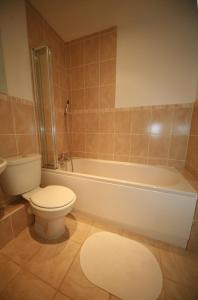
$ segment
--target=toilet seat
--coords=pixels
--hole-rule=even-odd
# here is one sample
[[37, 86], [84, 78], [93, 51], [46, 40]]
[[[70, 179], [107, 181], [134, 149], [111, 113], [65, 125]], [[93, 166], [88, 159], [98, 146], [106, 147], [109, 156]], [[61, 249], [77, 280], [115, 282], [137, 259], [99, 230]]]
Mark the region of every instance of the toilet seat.
[[65, 207], [72, 203], [76, 198], [75, 193], [74, 195], [73, 191], [68, 188], [61, 186], [52, 185], [41, 189], [37, 192], [30, 196], [30, 200], [32, 205], [41, 209], [45, 209], [49, 210], [60, 209]]

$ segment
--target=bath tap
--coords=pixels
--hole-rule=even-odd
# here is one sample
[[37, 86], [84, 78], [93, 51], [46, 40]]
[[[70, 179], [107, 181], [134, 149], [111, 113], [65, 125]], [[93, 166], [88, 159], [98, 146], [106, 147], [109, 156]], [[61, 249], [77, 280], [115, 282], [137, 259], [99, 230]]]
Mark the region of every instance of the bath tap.
[[71, 159], [67, 154], [68, 153], [62, 153], [58, 155], [58, 162], [61, 163], [68, 161], [72, 160]]

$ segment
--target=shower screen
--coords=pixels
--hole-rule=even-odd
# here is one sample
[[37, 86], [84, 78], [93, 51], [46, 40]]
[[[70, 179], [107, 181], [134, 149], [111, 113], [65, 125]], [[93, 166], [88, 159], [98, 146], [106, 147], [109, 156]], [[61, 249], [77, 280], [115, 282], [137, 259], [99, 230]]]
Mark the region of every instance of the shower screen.
[[36, 104], [37, 118], [38, 130], [39, 136], [40, 148], [42, 155], [42, 166], [46, 168], [57, 168], [56, 138], [55, 116], [54, 109], [53, 93], [52, 74], [52, 69], [51, 52], [47, 45], [42, 47], [34, 48], [32, 50], [32, 64], [33, 70], [34, 92]]

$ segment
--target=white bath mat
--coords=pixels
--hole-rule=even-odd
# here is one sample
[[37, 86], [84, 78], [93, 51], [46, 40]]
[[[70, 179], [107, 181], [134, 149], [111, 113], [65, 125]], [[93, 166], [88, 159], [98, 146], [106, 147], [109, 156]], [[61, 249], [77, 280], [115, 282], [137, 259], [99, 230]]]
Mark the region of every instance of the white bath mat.
[[150, 251], [143, 245], [137, 242], [124, 237], [119, 236], [119, 235], [107, 232], [100, 232], [95, 234], [94, 234], [86, 240], [81, 249], [80, 256], [80, 261], [83, 272], [89, 280], [97, 286], [122, 299], [127, 300], [152, 300], [157, 299], [161, 292], [162, 286], [162, 275], [160, 267], [156, 259]]

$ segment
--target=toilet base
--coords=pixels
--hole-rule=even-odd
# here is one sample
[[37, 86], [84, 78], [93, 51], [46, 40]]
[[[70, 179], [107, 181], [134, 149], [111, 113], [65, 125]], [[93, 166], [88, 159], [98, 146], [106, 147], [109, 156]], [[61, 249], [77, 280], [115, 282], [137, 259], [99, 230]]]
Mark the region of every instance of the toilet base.
[[59, 238], [65, 233], [65, 221], [64, 223], [65, 217], [61, 217], [53, 219], [45, 219], [39, 216], [35, 216], [35, 221], [34, 228], [36, 233], [41, 237], [47, 240], [51, 240]]

